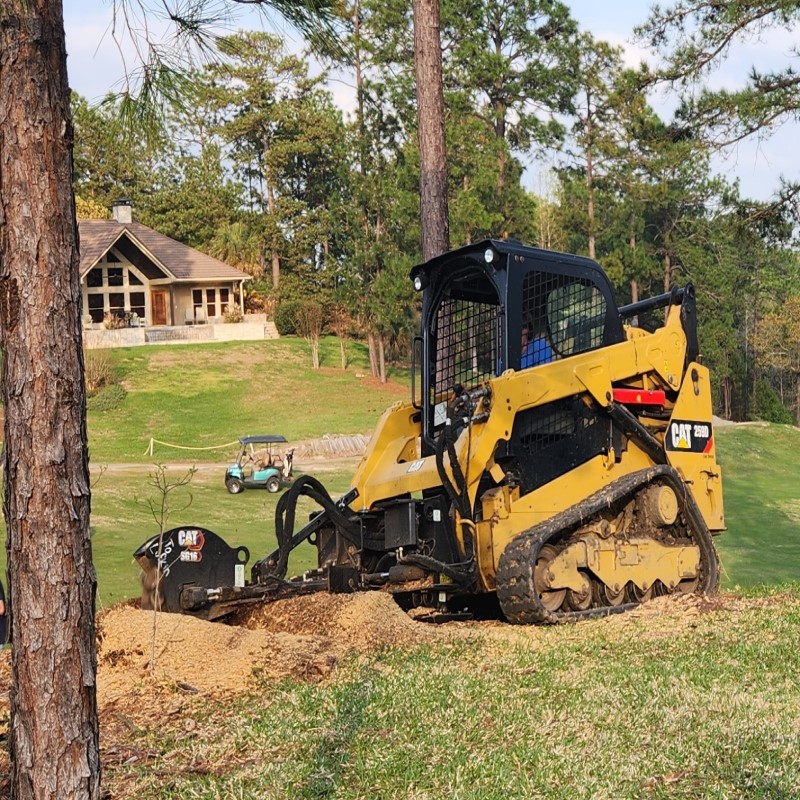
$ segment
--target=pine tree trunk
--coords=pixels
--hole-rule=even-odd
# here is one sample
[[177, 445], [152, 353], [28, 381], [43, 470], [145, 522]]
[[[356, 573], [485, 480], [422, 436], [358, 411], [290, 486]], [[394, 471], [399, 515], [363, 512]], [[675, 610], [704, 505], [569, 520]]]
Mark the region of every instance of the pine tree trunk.
[[385, 354], [385, 348], [383, 336], [378, 336], [378, 343], [379, 369], [380, 381], [384, 385], [387, 381]]
[[99, 798], [100, 776], [95, 678], [94, 602], [96, 586], [89, 535], [90, 491], [86, 437], [78, 247], [72, 187], [72, 139], [62, 7], [58, 0], [4, 0], [0, 14], [0, 332], [3, 355], [2, 396], [5, 411], [3, 460], [13, 667], [10, 736], [12, 798]]
[[588, 250], [590, 258], [596, 259], [596, 252], [595, 222], [594, 199], [594, 182], [592, 141], [593, 135], [593, 117], [591, 111], [591, 94], [587, 91], [586, 137], [588, 142], [586, 150], [587, 182], [587, 206], [588, 228]]
[[318, 335], [311, 336], [312, 365], [313, 369], [317, 370], [320, 369], [320, 359], [319, 355], [320, 339]]
[[359, 136], [359, 170], [362, 176], [366, 174], [366, 165], [368, 156], [365, 117], [365, 96], [364, 79], [362, 67], [361, 46], [361, 9], [360, 0], [355, 0], [352, 11], [353, 35], [353, 61], [355, 73], [357, 106], [356, 111], [356, 117]]
[[[269, 215], [275, 224], [277, 211], [268, 156], [269, 156], [270, 143], [268, 138], [265, 134], [262, 141], [266, 187], [265, 190]], [[278, 252], [273, 243], [271, 250], [272, 288], [276, 290], [279, 288], [280, 278], [280, 260]]]
[[372, 377], [379, 377], [379, 371], [377, 353], [376, 342], [374, 333], [371, 330], [368, 334], [368, 348], [370, 364], [371, 374]]
[[[665, 293], [670, 291], [671, 287], [671, 273], [672, 269], [671, 256], [669, 251], [665, 252], [664, 267], [664, 282], [663, 284]], [[668, 304], [664, 309], [664, 315], [665, 323], [669, 318], [671, 309]]]
[[800, 373], [795, 373], [794, 377], [795, 381], [795, 424], [800, 426]]
[[723, 418], [730, 419], [730, 378], [726, 376], [721, 379], [721, 388], [723, 409], [722, 414]]
[[442, 66], [439, 5], [438, 0], [413, 0], [414, 40], [420, 159], [420, 199], [423, 260], [428, 260], [449, 250], [449, 230]]

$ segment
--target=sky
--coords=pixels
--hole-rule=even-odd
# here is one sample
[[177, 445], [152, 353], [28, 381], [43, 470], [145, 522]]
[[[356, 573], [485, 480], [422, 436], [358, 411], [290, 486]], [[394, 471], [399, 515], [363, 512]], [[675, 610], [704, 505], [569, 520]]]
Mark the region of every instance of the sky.
[[[91, 101], [96, 101], [108, 92], [122, 89], [125, 65], [112, 36], [114, 22], [112, 0], [63, 0], [68, 59], [67, 64], [71, 88]], [[739, 179], [743, 195], [757, 200], [766, 200], [773, 196], [781, 175], [792, 180], [800, 176], [800, 149], [797, 144], [800, 127], [793, 123], [783, 125], [778, 133], [761, 141], [754, 139], [741, 143], [715, 159], [713, 168], [730, 180]], [[653, 62], [653, 56], [632, 42], [632, 28], [645, 20], [652, 3], [648, 0], [565, 0], [581, 27], [594, 35], [624, 49], [626, 61], [633, 66], [643, 59]], [[800, 29], [781, 31], [771, 31], [763, 42], [736, 47], [722, 69], [710, 76], [709, 83], [712, 87], [734, 87], [742, 82], [753, 64], [762, 69], [779, 68], [799, 59], [790, 52], [800, 38]], [[345, 111], [353, 108], [353, 88], [341, 79], [329, 83], [335, 100]], [[651, 103], [663, 118], [668, 119], [677, 102], [675, 95], [664, 93], [651, 98]], [[136, 59], [129, 42], [123, 47], [129, 69]], [[538, 178], [535, 168], [531, 168], [526, 180], [532, 187]]]

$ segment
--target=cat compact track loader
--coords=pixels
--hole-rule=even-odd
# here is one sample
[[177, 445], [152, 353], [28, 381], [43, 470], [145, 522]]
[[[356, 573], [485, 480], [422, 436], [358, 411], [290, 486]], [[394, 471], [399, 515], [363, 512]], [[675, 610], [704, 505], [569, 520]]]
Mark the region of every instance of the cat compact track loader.
[[[660, 593], [707, 593], [717, 588], [719, 564], [711, 534], [724, 528], [721, 475], [715, 456], [709, 371], [699, 363], [694, 289], [690, 286], [618, 308], [608, 278], [593, 260], [491, 239], [444, 254], [412, 269], [414, 289], [423, 292], [421, 334], [414, 341], [411, 400], [393, 405], [382, 415], [347, 493], [335, 501], [314, 477], [301, 476], [279, 500], [276, 515], [277, 550], [256, 562], [246, 580], [247, 548], [232, 548], [205, 527], [184, 526], [147, 540], [134, 554], [144, 570], [144, 604], [212, 619], [226, 615], [238, 606], [304, 592], [379, 589], [393, 593], [402, 607], [428, 607], [434, 620], [469, 615], [488, 598], [496, 598], [504, 616], [513, 623], [559, 622], [622, 611]], [[289, 551], [307, 539], [318, 548], [318, 569], [286, 580]], [[313, 498], [322, 509], [295, 532], [296, 504], [301, 494]], [[638, 317], [662, 308], [665, 321], [651, 333], [634, 324]], [[522, 332], [538, 341], [533, 352], [523, 344]]]

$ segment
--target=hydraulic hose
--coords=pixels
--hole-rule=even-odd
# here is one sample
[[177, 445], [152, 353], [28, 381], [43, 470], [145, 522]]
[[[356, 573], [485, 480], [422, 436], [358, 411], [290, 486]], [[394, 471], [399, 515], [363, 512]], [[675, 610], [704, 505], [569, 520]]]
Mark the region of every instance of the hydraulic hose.
[[282, 579], [286, 575], [289, 554], [292, 548], [297, 504], [301, 496], [308, 496], [323, 508], [323, 513], [333, 524], [341, 534], [358, 545], [360, 538], [360, 526], [345, 514], [331, 497], [321, 482], [311, 476], [303, 476], [295, 481], [288, 491], [281, 496], [276, 507], [275, 520], [275, 531], [278, 544], [278, 557], [272, 574]]
[[[470, 563], [474, 557], [474, 545], [472, 531], [472, 516], [469, 499], [468, 484], [460, 465], [455, 448], [457, 436], [453, 423], [453, 419], [463, 419], [471, 434], [471, 422], [472, 402], [470, 396], [458, 385], [453, 389], [455, 397], [449, 408], [444, 428], [436, 445], [435, 457], [438, 474], [444, 488], [460, 517], [464, 522], [462, 530], [466, 563]], [[444, 463], [444, 453], [447, 452], [453, 476], [453, 482], [448, 475]]]

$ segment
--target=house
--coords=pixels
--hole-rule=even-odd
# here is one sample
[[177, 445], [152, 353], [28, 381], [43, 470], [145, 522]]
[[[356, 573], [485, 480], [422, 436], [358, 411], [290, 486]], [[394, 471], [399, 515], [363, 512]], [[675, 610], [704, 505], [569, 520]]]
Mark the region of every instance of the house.
[[249, 275], [132, 220], [131, 201], [124, 200], [114, 203], [112, 220], [79, 220], [81, 285], [82, 289], [83, 319], [93, 326], [115, 317], [118, 325], [147, 327], [222, 322], [225, 312], [237, 307], [244, 314], [242, 288]]

